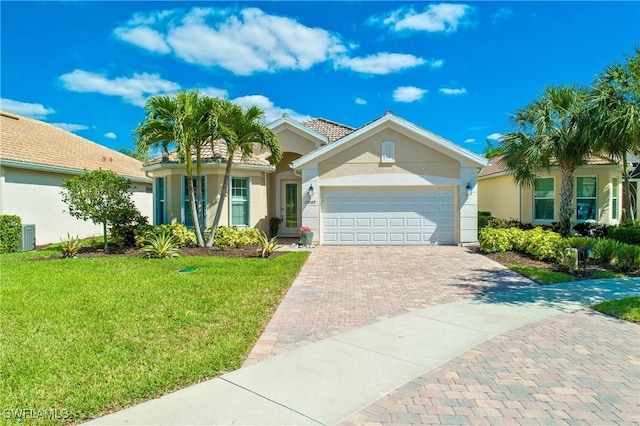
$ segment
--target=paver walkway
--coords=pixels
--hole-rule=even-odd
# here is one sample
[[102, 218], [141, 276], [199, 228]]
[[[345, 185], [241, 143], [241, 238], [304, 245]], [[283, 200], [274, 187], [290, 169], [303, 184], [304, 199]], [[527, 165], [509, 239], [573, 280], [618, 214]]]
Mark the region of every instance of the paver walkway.
[[532, 285], [531, 281], [470, 249], [450, 246], [382, 247], [351, 247], [319, 246], [312, 250], [310, 257], [247, 359], [244, 366], [251, 365], [266, 358], [384, 319], [417, 309], [455, 301], [481, 294]]

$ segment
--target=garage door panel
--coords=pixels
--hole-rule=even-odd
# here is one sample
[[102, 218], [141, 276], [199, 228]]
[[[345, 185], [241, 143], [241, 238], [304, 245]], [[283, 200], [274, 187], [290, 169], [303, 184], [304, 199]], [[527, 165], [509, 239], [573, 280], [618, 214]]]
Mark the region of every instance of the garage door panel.
[[456, 244], [455, 231], [456, 217], [455, 198], [455, 188], [426, 187], [428, 188], [398, 188], [388, 189], [376, 188], [322, 189], [323, 242], [330, 244], [445, 244]]

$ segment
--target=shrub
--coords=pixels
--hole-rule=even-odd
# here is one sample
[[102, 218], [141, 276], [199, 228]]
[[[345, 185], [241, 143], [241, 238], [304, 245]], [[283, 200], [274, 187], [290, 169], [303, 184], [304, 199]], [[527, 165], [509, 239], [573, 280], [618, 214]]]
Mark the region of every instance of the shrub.
[[621, 243], [615, 240], [609, 239], [597, 239], [593, 246], [593, 257], [598, 261], [605, 264], [610, 264], [616, 259], [616, 255], [621, 244]]
[[148, 223], [148, 218], [140, 213], [134, 206], [133, 208], [125, 209], [115, 213], [110, 224], [110, 234], [114, 242], [123, 246], [132, 247], [136, 245], [135, 237], [136, 231], [142, 227], [145, 227]]
[[621, 244], [617, 251], [617, 267], [620, 271], [627, 272], [637, 269], [640, 269], [640, 246], [636, 245], [628, 244]]
[[562, 238], [560, 234], [538, 227], [524, 232], [526, 241], [525, 244], [525, 252], [540, 260], [546, 260], [557, 261], [561, 259], [565, 250], [568, 246], [566, 240]]
[[158, 234], [152, 234], [150, 235], [141, 249], [144, 257], [149, 258], [166, 258], [179, 257], [181, 254], [176, 238], [169, 232], [164, 231]]
[[611, 238], [626, 244], [640, 244], [640, 227], [636, 226], [622, 226], [620, 227], [612, 227], [609, 231], [609, 238]]
[[569, 247], [578, 249], [593, 248], [596, 242], [594, 238], [583, 236], [575, 236], [573, 237], [569, 237], [567, 240]]
[[607, 238], [609, 226], [605, 224], [601, 224], [594, 222], [583, 222], [575, 225], [573, 228], [578, 236], [586, 237], [599, 238]]
[[480, 230], [488, 226], [489, 225], [489, 221], [492, 217], [491, 212], [485, 211], [479, 211], [478, 214], [478, 229]]
[[513, 245], [508, 230], [490, 227], [486, 227], [480, 231], [478, 241], [479, 239], [480, 248], [484, 253], [505, 252], [513, 249]]
[[16, 215], [0, 215], [0, 253], [8, 253], [20, 251], [20, 241], [22, 230], [21, 218]]
[[271, 217], [270, 220], [270, 233], [271, 237], [276, 237], [281, 223], [284, 220], [278, 217]]
[[249, 228], [227, 227], [221, 226], [216, 229], [216, 231], [213, 244], [222, 249], [229, 247], [233, 247], [237, 248], [249, 245], [258, 245], [259, 243], [260, 231], [255, 228]]
[[136, 246], [141, 247], [152, 237], [165, 233], [172, 235], [178, 247], [192, 247], [196, 245], [197, 241], [195, 233], [182, 224], [176, 223], [172, 224], [166, 224], [150, 226], [151, 225], [142, 226], [137, 229], [135, 238]]
[[261, 249], [261, 257], [266, 258], [270, 256], [274, 251], [281, 247], [278, 243], [277, 237], [268, 238], [266, 234], [263, 231], [258, 238], [259, 245]]
[[60, 249], [63, 258], [76, 258], [80, 248], [81, 248], [81, 241], [77, 235], [75, 238], [71, 237], [69, 233], [67, 233], [67, 239], [61, 239]]

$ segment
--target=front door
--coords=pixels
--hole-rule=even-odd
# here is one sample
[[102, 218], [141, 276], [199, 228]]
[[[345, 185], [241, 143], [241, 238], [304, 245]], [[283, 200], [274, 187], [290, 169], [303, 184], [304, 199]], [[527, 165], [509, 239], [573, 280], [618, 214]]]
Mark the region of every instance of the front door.
[[295, 181], [282, 181], [281, 204], [281, 217], [282, 221], [280, 231], [280, 236], [297, 236], [301, 221], [301, 203], [299, 187], [299, 183]]

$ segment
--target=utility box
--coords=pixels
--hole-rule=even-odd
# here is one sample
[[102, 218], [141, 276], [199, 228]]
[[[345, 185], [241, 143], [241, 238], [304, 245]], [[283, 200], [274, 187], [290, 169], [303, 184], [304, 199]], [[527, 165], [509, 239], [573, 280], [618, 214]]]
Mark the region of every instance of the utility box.
[[21, 239], [21, 243], [20, 250], [23, 251], [32, 251], [36, 249], [36, 243], [35, 224], [23, 224], [22, 227]]

